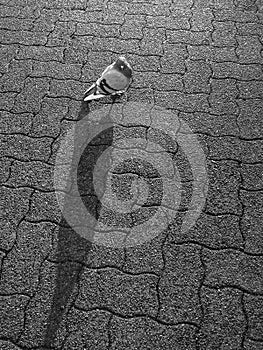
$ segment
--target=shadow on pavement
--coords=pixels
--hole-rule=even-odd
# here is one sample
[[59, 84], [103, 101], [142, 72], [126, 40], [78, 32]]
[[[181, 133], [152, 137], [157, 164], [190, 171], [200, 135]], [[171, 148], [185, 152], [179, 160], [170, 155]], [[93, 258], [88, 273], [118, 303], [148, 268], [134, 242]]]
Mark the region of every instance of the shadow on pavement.
[[[92, 243], [78, 235], [74, 230], [69, 227], [64, 217], [62, 217], [60, 224], [57, 241], [58, 241], [56, 255], [55, 253], [55, 258], [58, 264], [56, 274], [55, 290], [53, 296], [52, 304], [47, 322], [46, 332], [44, 338], [44, 346], [49, 349], [54, 347], [54, 342], [63, 317], [68, 310], [74, 298], [73, 293], [79, 280], [80, 280], [84, 264], [92, 246]], [[77, 121], [83, 119], [90, 111], [88, 104], [83, 101], [80, 108]]]

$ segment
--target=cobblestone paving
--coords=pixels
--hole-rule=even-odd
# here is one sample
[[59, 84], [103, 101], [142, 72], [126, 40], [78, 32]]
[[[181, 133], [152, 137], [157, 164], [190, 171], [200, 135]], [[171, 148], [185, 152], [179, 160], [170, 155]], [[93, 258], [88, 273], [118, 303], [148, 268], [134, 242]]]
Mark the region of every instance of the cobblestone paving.
[[[263, 268], [262, 210], [263, 172], [263, 86], [262, 82], [263, 2], [248, 0], [90, 0], [1, 0], [0, 13], [1, 156], [0, 179], [4, 214], [0, 245], [1, 270], [0, 309], [0, 348], [4, 350], [35, 349], [187, 349], [247, 349], [263, 349]], [[203, 144], [207, 157], [210, 183], [206, 205], [194, 228], [183, 236], [174, 235], [176, 223], [155, 239], [138, 247], [115, 249], [92, 245], [72, 232], [62, 217], [56, 201], [53, 185], [53, 171], [56, 153], [63, 133], [76, 122], [85, 88], [101, 73], [102, 69], [123, 52], [134, 67], [134, 80], [127, 94], [127, 101], [151, 102], [170, 109], [189, 124]], [[105, 101], [92, 103], [91, 111], [110, 101]]]

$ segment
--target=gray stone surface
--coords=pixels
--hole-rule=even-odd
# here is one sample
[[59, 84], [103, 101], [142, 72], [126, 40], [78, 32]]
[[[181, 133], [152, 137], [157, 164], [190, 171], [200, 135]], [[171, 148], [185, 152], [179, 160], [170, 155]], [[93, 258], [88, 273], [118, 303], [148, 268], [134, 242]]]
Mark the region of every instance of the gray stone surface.
[[[3, 219], [1, 219], [0, 254], [0, 348], [4, 350], [36, 349], [41, 350], [85, 350], [160, 349], [164, 350], [263, 349], [262, 327], [263, 267], [262, 213], [263, 143], [262, 127], [263, 97], [262, 45], [263, 39], [263, 1], [241, 0], [137, 0], [2, 0], [0, 6], [0, 157], [0, 178]], [[62, 217], [54, 189], [53, 172], [60, 141], [80, 116], [81, 100], [86, 87], [97, 78], [104, 68], [121, 54], [126, 55], [134, 70], [134, 79], [128, 93], [115, 104], [122, 107], [126, 102], [149, 103], [170, 109], [175, 115], [185, 121], [198, 138], [206, 156], [209, 185], [206, 203], [194, 227], [182, 233], [180, 227], [192, 193], [192, 174], [183, 158], [179, 166], [184, 175], [180, 210], [168, 227], [153, 239], [139, 246], [124, 248], [114, 248], [92, 245], [73, 231]], [[112, 104], [110, 99], [90, 104], [90, 111]], [[95, 198], [90, 196], [91, 206], [96, 206]], [[140, 115], [140, 108], [131, 112]]]

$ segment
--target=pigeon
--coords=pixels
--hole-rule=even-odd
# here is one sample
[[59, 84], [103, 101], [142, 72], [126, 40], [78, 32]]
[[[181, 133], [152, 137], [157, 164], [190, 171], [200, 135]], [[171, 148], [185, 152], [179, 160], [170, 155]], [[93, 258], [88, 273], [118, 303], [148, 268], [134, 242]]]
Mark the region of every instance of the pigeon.
[[117, 96], [123, 94], [128, 88], [131, 82], [132, 78], [132, 69], [130, 65], [124, 56], [120, 56], [118, 59], [105, 69], [98, 80], [94, 83], [91, 86], [85, 93], [84, 97], [84, 101], [89, 101], [107, 96]]

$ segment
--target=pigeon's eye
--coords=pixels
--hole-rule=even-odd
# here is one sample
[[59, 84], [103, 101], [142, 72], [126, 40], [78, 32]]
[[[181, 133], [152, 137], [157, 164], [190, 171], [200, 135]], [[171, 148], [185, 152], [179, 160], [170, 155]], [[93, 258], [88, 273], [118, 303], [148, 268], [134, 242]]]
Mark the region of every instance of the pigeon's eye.
[[123, 69], [124, 69], [124, 65], [121, 65], [120, 68]]

